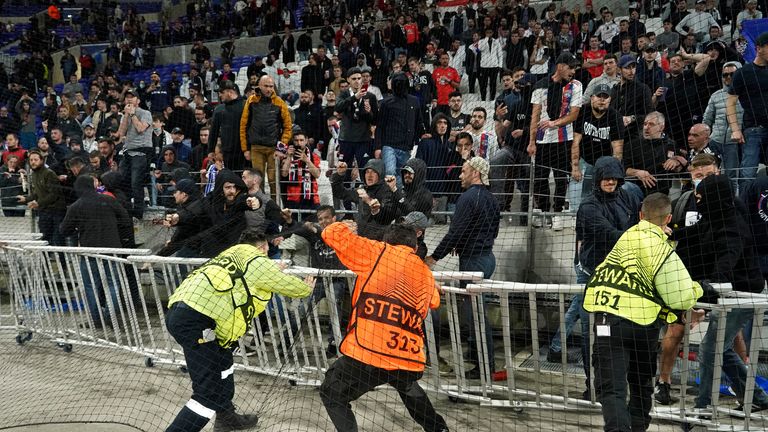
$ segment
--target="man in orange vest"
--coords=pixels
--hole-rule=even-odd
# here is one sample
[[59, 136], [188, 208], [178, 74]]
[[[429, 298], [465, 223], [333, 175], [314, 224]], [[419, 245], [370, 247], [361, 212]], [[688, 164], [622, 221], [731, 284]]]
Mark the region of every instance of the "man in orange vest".
[[426, 359], [422, 323], [430, 309], [438, 308], [440, 301], [438, 288], [430, 270], [416, 254], [417, 238], [414, 228], [399, 224], [389, 225], [383, 236], [383, 242], [371, 240], [357, 235], [354, 221], [332, 223], [322, 233], [323, 240], [334, 249], [340, 261], [358, 276], [352, 298], [353, 308], [347, 333], [339, 349], [344, 355], [331, 366], [320, 389], [321, 399], [337, 431], [344, 432], [356, 432], [358, 428], [350, 403], [381, 384], [389, 384], [396, 389], [413, 419], [426, 431], [449, 431], [444, 419], [436, 413], [427, 395], [417, 382], [423, 374]]

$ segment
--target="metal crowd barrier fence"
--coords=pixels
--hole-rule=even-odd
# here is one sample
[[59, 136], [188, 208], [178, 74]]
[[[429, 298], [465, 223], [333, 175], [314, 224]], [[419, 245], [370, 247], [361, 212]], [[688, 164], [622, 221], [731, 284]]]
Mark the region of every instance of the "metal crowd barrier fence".
[[[167, 298], [187, 273], [207, 260], [150, 256], [147, 250], [52, 247], [35, 240], [8, 241], [2, 246], [11, 290], [11, 313], [16, 320], [17, 342], [23, 345], [37, 332], [68, 352], [76, 345], [125, 350], [143, 357], [147, 367], [163, 364], [185, 367], [182, 352], [165, 327]], [[561, 333], [565, 335], [565, 312], [571, 295], [583, 292], [583, 285], [532, 284], [484, 280], [479, 272], [434, 272], [444, 294], [439, 312], [447, 318], [448, 344], [439, 344], [441, 329], [429, 313], [424, 323], [429, 365], [421, 382], [425, 388], [446, 395], [452, 400], [464, 400], [493, 407], [514, 409], [599, 410], [594, 389], [587, 400], [571, 395], [584, 375], [567, 367], [566, 354], [561, 359], [562, 371], [555, 370], [541, 359], [541, 318], [544, 308], [557, 308]], [[300, 277], [317, 276], [327, 301], [327, 310], [321, 307], [318, 292], [302, 300], [273, 296], [265, 312], [255, 319], [248, 334], [239, 340], [235, 368], [289, 381], [293, 385], [318, 386], [335, 353], [325, 352], [329, 343], [339, 346], [343, 336], [338, 294], [351, 292], [355, 276], [351, 271], [290, 267], [285, 272]], [[751, 414], [749, 403], [743, 413], [718, 405], [726, 319], [720, 319], [717, 331], [712, 399], [713, 408], [704, 413], [688, 408], [684, 397], [677, 407], [656, 407], [651, 414], [657, 419], [710, 428], [733, 430], [768, 421], [768, 417]], [[473, 334], [480, 360], [490, 355], [485, 336], [488, 324], [501, 329], [505, 374], [494, 373], [487, 361], [479, 361], [480, 380], [465, 379], [464, 353], [468, 331]], [[737, 308], [753, 309], [758, 318], [768, 309], [768, 295], [730, 293], [727, 285], [718, 304], [701, 304], [697, 306], [726, 313]], [[682, 395], [686, 394], [689, 372], [690, 330], [686, 327], [681, 371]], [[521, 350], [513, 334], [522, 330], [512, 326], [513, 313], [519, 313], [528, 320], [526, 346]], [[763, 319], [754, 319], [750, 359], [758, 363]], [[86, 284], [113, 287], [117, 295], [89, 296]], [[756, 385], [756, 367], [749, 367], [745, 399], [750, 401]], [[453, 372], [439, 371], [440, 357], [453, 367]], [[498, 311], [502, 321], [498, 324], [485, 320]], [[470, 310], [475, 324], [468, 328], [465, 314]], [[562, 353], [568, 353], [568, 338], [562, 337]], [[339, 281], [348, 284], [344, 291], [333, 288]], [[725, 416], [741, 416], [736, 420], [724, 421]], [[589, 344], [594, 342], [590, 331]]]

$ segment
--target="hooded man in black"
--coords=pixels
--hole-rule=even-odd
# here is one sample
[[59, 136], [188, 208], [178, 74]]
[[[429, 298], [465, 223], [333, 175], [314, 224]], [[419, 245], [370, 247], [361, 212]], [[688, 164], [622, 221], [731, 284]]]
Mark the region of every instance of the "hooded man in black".
[[390, 189], [384, 182], [384, 162], [378, 159], [371, 159], [362, 169], [364, 185], [357, 189], [343, 187], [344, 177], [348, 168], [345, 162], [338, 163], [337, 172], [331, 176], [331, 183], [334, 201], [339, 200], [343, 202], [354, 202], [358, 207], [357, 224], [360, 235], [374, 238], [380, 230], [368, 229], [367, 225], [379, 225], [384, 226], [388, 225], [400, 215], [398, 211], [398, 204], [394, 199], [394, 195]]
[[381, 149], [387, 175], [394, 175], [401, 185], [400, 170], [409, 157], [411, 150], [425, 131], [420, 102], [417, 97], [408, 94], [408, 77], [402, 72], [394, 74], [391, 80], [393, 95], [387, 97], [380, 103], [375, 138], [376, 147]]
[[245, 211], [252, 211], [247, 202], [247, 187], [241, 178], [228, 169], [222, 169], [217, 176], [214, 189], [204, 198], [183, 209], [178, 212], [167, 217], [167, 225], [171, 226], [192, 221], [199, 220], [202, 226], [207, 228], [187, 241], [187, 246], [196, 251], [203, 257], [212, 257], [229, 247], [237, 243], [240, 235], [247, 226]]
[[420, 212], [430, 218], [433, 202], [433, 197], [432, 193], [426, 186], [426, 163], [420, 159], [413, 158], [408, 160], [402, 168], [401, 173], [403, 184], [403, 188], [398, 188], [396, 182], [387, 182], [394, 195], [394, 199], [397, 203], [399, 207], [399, 214], [406, 215], [414, 211]]

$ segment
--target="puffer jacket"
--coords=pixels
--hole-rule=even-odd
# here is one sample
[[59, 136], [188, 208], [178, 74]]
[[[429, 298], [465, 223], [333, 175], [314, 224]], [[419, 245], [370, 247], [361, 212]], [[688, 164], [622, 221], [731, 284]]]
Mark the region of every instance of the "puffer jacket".
[[[711, 130], [710, 139], [721, 144], [730, 142], [731, 130], [728, 124], [726, 114], [726, 100], [729, 92], [725, 88], [716, 91], [711, 96], [709, 100], [703, 116], [702, 122], [710, 126]], [[744, 109], [737, 100], [736, 109], [738, 124], [742, 124]]]
[[[584, 271], [591, 274], [598, 265], [602, 262], [625, 231], [639, 222], [640, 201], [638, 197], [624, 190], [620, 186], [624, 183], [625, 171], [620, 161], [610, 156], [602, 156], [595, 162], [594, 189], [593, 194], [584, 200], [579, 207], [576, 222], [576, 238], [581, 247], [577, 250], [577, 259]], [[601, 181], [607, 178], [617, 178], [618, 184], [615, 191], [611, 193], [604, 192], [600, 187]]]
[[241, 115], [240, 128], [240, 145], [243, 152], [249, 150], [253, 144], [270, 147], [275, 147], [278, 141], [287, 145], [292, 137], [292, 122], [291, 115], [285, 102], [275, 94], [268, 99], [259, 94], [249, 96]]
[[414, 211], [419, 211], [429, 218], [431, 214], [433, 194], [426, 186], [426, 172], [427, 170], [426, 163], [420, 159], [412, 158], [407, 161], [404, 167], [411, 167], [414, 171], [414, 178], [412, 183], [408, 184], [404, 184], [402, 189], [398, 188], [394, 194], [394, 199], [398, 203], [400, 214], [406, 215]]

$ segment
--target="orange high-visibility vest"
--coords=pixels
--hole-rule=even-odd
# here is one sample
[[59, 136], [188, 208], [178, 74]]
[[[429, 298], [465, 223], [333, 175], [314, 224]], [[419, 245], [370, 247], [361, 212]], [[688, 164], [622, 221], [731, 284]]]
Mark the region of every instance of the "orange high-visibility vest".
[[415, 253], [414, 249], [407, 246], [395, 246], [361, 237], [351, 232], [347, 226], [341, 223], [333, 223], [321, 233], [324, 241], [335, 250], [340, 261], [358, 276], [352, 298], [353, 309], [347, 333], [339, 349], [342, 353], [363, 363], [386, 370], [423, 371], [426, 360], [424, 345], [423, 322], [430, 308], [438, 308], [440, 299], [432, 272]]

